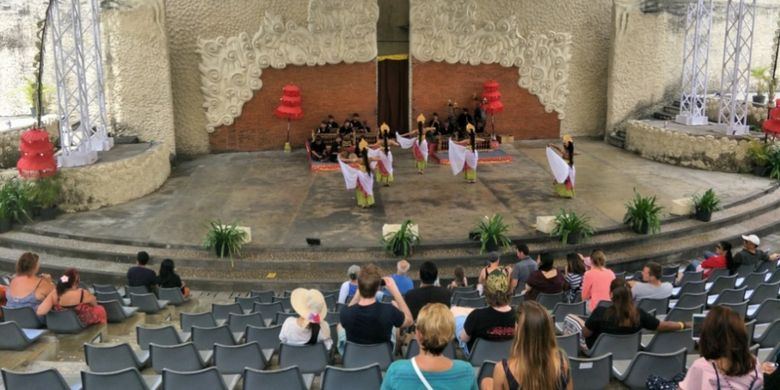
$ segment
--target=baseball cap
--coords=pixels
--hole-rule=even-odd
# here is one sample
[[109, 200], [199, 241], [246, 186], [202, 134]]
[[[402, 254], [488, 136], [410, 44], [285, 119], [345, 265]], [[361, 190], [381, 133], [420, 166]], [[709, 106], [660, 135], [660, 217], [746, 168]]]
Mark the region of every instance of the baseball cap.
[[752, 243], [757, 246], [761, 245], [760, 244], [760, 240], [758, 236], [754, 234], [750, 234], [752, 235], [745, 235], [741, 236], [744, 241], [747, 241]]

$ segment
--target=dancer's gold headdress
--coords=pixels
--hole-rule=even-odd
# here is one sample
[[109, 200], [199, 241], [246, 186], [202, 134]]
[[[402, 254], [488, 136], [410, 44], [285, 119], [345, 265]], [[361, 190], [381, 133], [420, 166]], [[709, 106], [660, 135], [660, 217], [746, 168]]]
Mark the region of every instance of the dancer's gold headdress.
[[359, 142], [359, 146], [358, 144], [360, 150], [366, 150], [368, 147], [368, 142], [364, 139], [363, 139]]
[[380, 127], [380, 131], [381, 133], [385, 133], [389, 132], [390, 128], [384, 121]]
[[417, 117], [416, 119], [417, 123], [424, 123], [426, 119], [424, 115], [421, 112]]
[[470, 123], [468, 123], [466, 127], [466, 129], [469, 133], [473, 133], [475, 130], [475, 126]]

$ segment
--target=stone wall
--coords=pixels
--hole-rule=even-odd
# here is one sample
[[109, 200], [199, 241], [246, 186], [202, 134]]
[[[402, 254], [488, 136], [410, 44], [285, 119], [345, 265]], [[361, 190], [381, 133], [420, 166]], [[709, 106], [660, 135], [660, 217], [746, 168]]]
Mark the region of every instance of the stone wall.
[[728, 172], [750, 172], [751, 164], [747, 154], [749, 140], [725, 136], [699, 135], [692, 135], [670, 129], [654, 126], [647, 121], [629, 120], [626, 124], [626, 149], [637, 153], [647, 159], [674, 165], [709, 170]]

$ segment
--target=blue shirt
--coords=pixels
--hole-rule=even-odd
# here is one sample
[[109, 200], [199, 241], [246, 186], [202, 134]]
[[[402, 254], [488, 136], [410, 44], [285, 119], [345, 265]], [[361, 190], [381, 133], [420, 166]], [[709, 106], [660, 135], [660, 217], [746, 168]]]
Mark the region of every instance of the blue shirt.
[[[453, 360], [453, 365], [451, 369], [443, 372], [430, 372], [422, 371], [422, 374], [432, 387], [437, 390], [478, 390], [475, 374], [473, 367], [467, 362], [459, 360]], [[425, 390], [425, 387], [420, 380], [412, 366], [411, 361], [406, 359], [393, 362], [389, 367], [382, 383], [381, 390], [392, 390], [396, 389], [411, 390]]]
[[414, 287], [412, 279], [405, 275], [394, 274], [391, 276], [398, 288], [401, 295], [404, 295], [410, 290]]

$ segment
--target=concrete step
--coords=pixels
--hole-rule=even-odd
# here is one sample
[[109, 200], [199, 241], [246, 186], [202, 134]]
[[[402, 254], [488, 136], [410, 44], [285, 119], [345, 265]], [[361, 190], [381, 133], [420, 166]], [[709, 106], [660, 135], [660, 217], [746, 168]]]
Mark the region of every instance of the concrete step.
[[663, 108], [663, 112], [666, 113], [674, 115], [678, 115], [680, 112], [680, 107], [668, 106], [664, 106]]
[[651, 116], [655, 119], [662, 120], [674, 120], [674, 115], [662, 112], [656, 112]]

